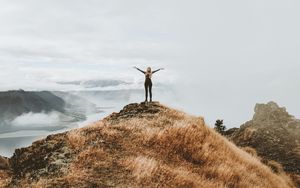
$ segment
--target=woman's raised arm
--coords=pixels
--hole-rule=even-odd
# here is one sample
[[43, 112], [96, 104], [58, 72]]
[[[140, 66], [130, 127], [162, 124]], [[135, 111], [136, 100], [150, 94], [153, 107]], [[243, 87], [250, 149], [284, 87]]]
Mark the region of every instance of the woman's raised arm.
[[164, 68], [159, 68], [161, 69], [158, 69], [152, 72], [153, 73], [157, 72], [161, 70], [164, 70]]
[[132, 67], [143, 73], [144, 75], [146, 72], [136, 67]]

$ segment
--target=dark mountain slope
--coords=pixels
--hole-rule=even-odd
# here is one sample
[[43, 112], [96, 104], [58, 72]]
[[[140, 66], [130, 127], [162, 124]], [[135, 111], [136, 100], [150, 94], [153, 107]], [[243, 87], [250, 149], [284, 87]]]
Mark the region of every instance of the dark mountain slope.
[[65, 104], [64, 100], [58, 97], [50, 92], [46, 91], [40, 92], [28, 92], [21, 90], [17, 90], [19, 91], [14, 91], [0, 92], [0, 108], [1, 120], [11, 120], [25, 113], [31, 112], [35, 113], [55, 111], [63, 113]]

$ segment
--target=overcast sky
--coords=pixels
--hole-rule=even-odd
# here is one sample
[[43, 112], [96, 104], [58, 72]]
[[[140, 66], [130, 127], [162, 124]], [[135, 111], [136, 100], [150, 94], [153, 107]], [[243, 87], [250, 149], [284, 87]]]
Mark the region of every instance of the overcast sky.
[[88, 79], [117, 78], [131, 81], [144, 79], [130, 67], [135, 65], [144, 68], [150, 65], [154, 68], [165, 67], [165, 71], [154, 76], [154, 82], [164, 82], [175, 86], [176, 94], [179, 99], [175, 106], [193, 114], [205, 116], [210, 121], [219, 118], [223, 119], [228, 126], [237, 126], [251, 118], [255, 103], [273, 100], [284, 106], [296, 117], [300, 117], [300, 73], [300, 26], [299, 22], [300, 14], [300, 0], [253, 0], [249, 1], [233, 0], [212, 0], [208, 1], [192, 0], [179, 1], [169, 0], [152, 1], [136, 0], [106, 0], [0, 0], [0, 90], [15, 89], [23, 88], [33, 90], [50, 89], [61, 89], [55, 82]]

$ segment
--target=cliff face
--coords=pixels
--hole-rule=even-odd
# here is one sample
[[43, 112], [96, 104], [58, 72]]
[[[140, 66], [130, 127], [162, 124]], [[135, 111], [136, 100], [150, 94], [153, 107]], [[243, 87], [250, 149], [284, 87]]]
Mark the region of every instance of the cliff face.
[[276, 161], [280, 163], [283, 167], [285, 171], [289, 173], [294, 174], [295, 180], [300, 187], [300, 120], [296, 119], [286, 111], [286, 109], [278, 106], [275, 102], [270, 102], [266, 104], [257, 104], [255, 107], [255, 113], [252, 120], [249, 121], [244, 124], [238, 129], [227, 130], [227, 135], [233, 142], [239, 146], [246, 147], [251, 147], [255, 149], [258, 155], [264, 159], [266, 164], [269, 161]]
[[238, 129], [233, 132], [230, 137], [237, 145], [242, 146], [249, 146], [255, 148], [258, 154], [259, 155], [269, 160], [273, 160], [277, 161], [282, 164], [286, 171], [295, 173], [300, 174], [300, 120], [296, 119], [287, 112], [285, 108], [280, 108], [275, 102], [271, 102], [267, 104], [257, 104], [255, 107], [255, 113], [252, 120], [247, 122]]
[[30, 147], [18, 149], [10, 160], [11, 171], [5, 180], [0, 181], [0, 185], [8, 187], [117, 187], [160, 187], [164, 186], [171, 187], [270, 187], [275, 188], [294, 187], [288, 177], [284, 174], [275, 174], [258, 160], [240, 149], [205, 125], [203, 118], [191, 116], [156, 103], [146, 104], [130, 104], [118, 113], [114, 113], [103, 120], [83, 128], [55, 135], [49, 136], [45, 139], [35, 142]]

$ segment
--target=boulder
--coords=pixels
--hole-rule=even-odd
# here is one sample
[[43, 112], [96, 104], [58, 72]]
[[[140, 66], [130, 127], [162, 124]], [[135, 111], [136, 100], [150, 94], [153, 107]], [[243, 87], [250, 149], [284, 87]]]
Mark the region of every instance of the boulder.
[[0, 170], [5, 170], [9, 169], [9, 163], [7, 158], [0, 156]]

